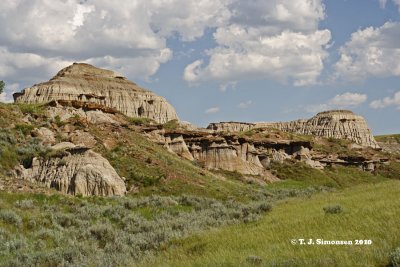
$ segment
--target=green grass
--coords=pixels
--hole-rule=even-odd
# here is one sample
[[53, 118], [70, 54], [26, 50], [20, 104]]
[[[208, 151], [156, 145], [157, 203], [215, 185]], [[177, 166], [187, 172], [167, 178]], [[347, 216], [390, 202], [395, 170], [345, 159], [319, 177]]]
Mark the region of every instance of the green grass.
[[139, 117], [130, 117], [128, 121], [134, 125], [144, 125], [155, 124], [155, 121], [149, 118]]
[[175, 120], [171, 120], [162, 125], [163, 128], [169, 130], [173, 130], [179, 128], [179, 124], [178, 120], [174, 119]]
[[23, 114], [39, 115], [43, 115], [44, 112], [46, 107], [46, 104], [31, 104], [20, 103], [16, 104], [12, 104], [19, 108]]
[[339, 188], [352, 186], [367, 183], [375, 183], [383, 181], [399, 174], [399, 170], [395, 168], [390, 169], [386, 167], [385, 172], [379, 172], [375, 174], [363, 171], [356, 167], [345, 167], [343, 166], [327, 167], [323, 170], [314, 169], [307, 165], [301, 162], [296, 162], [277, 163], [273, 163], [271, 166], [272, 172], [282, 179], [290, 181], [290, 183], [297, 182], [295, 186], [306, 187], [315, 185], [333, 187]]
[[396, 162], [392, 161], [387, 165], [383, 165], [378, 168], [377, 171], [380, 175], [393, 179], [397, 179], [400, 180], [400, 162]]
[[[398, 207], [400, 206], [400, 181], [392, 181], [377, 184], [361, 185], [332, 193], [321, 193], [308, 199], [294, 199], [286, 200], [277, 206], [260, 221], [250, 224], [246, 224], [227, 227], [173, 242], [161, 252], [156, 259], [149, 259], [141, 266], [258, 266], [246, 259], [253, 255], [262, 261], [260, 266], [386, 266], [389, 262], [389, 255], [396, 247], [400, 246], [400, 219]], [[342, 240], [370, 239], [374, 244], [359, 246], [324, 246], [292, 245], [290, 240], [301, 238], [307, 239]], [[323, 208], [331, 205], [339, 205], [344, 211], [338, 214], [325, 214]]]

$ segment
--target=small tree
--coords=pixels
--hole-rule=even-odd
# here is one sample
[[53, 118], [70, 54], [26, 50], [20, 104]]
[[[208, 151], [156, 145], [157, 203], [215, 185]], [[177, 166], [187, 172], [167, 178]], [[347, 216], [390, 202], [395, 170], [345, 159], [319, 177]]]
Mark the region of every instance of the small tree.
[[5, 84], [3, 81], [0, 81], [0, 94], [4, 92], [3, 91]]

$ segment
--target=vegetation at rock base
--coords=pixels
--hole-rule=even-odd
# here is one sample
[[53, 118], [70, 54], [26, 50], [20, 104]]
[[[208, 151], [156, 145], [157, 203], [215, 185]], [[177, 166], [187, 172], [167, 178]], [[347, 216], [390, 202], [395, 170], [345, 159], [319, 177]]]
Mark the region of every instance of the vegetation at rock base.
[[171, 120], [162, 125], [163, 128], [169, 130], [173, 130], [178, 128], [179, 126], [179, 122], [176, 120]]

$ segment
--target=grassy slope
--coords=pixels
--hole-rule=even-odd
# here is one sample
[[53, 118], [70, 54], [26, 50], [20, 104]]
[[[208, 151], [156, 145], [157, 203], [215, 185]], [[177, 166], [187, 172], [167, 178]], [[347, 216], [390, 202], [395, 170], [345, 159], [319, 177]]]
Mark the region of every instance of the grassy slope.
[[[334, 193], [322, 193], [305, 200], [292, 199], [275, 207], [263, 220], [249, 225], [240, 225], [229, 227], [175, 242], [156, 259], [142, 266], [254, 266], [246, 259], [252, 254], [262, 259], [263, 266], [383, 266], [389, 263], [389, 254], [395, 247], [400, 246], [400, 218], [398, 208], [400, 204], [400, 181], [388, 181], [374, 185], [361, 185]], [[295, 238], [322, 238], [326, 240], [338, 240], [371, 239], [374, 243], [369, 246], [296, 246], [291, 244], [290, 240]], [[345, 211], [340, 214], [324, 214], [322, 207], [332, 204], [340, 204]]]
[[[69, 123], [78, 129], [88, 131], [96, 137], [98, 144], [95, 150], [108, 159], [119, 175], [127, 179], [128, 186], [136, 186], [139, 190], [138, 196], [156, 195], [176, 195], [187, 194], [220, 199], [234, 199], [242, 201], [249, 201], [263, 188], [253, 184], [247, 184], [233, 179], [229, 179], [216, 175], [174, 155], [161, 146], [150, 141], [134, 129], [138, 121], [129, 121], [130, 128], [95, 125], [82, 125], [79, 120], [72, 119]], [[56, 133], [63, 124], [52, 121], [43, 116], [45, 108], [41, 105], [24, 105], [4, 104], [0, 103], [0, 178], [5, 179], [9, 170], [19, 163], [28, 162], [34, 157], [45, 153], [46, 149], [34, 138], [30, 137], [30, 132], [33, 128], [42, 126], [50, 128]], [[107, 150], [103, 145], [103, 140], [110, 139], [117, 144], [113, 149]], [[38, 119], [32, 125], [28, 124], [21, 119], [28, 114]], [[60, 134], [56, 134], [58, 141], [63, 141]]]
[[385, 135], [375, 136], [376, 141], [381, 142], [385, 142], [400, 143], [400, 134], [394, 134], [390, 135]]
[[167, 151], [165, 148], [150, 141], [142, 135], [134, 131], [126, 129], [122, 129], [117, 135], [109, 130], [103, 131], [91, 126], [90, 131], [98, 140], [105, 140], [105, 138], [113, 138], [123, 140], [116, 147], [109, 151], [100, 145], [95, 149], [106, 157], [119, 174], [127, 179], [128, 183], [139, 187], [138, 196], [156, 195], [177, 195], [186, 194], [209, 197], [220, 199], [234, 199], [242, 201], [250, 200], [259, 191], [263, 189], [261, 186], [254, 184], [247, 184], [234, 179], [229, 179], [205, 170]]

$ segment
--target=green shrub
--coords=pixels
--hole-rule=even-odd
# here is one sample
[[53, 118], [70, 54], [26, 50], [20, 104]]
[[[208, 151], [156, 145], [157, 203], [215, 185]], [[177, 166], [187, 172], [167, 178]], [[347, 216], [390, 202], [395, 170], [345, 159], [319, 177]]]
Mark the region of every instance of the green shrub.
[[253, 265], [261, 265], [262, 262], [262, 258], [258, 256], [254, 255], [251, 255], [247, 257], [246, 260], [248, 262]]
[[390, 255], [390, 266], [395, 267], [400, 267], [400, 247], [397, 247]]
[[18, 104], [17, 104], [20, 109], [22, 113], [27, 114], [38, 115], [42, 115], [45, 109], [45, 105], [41, 104], [24, 104], [20, 103]]
[[27, 135], [31, 133], [31, 132], [34, 128], [35, 127], [29, 124], [16, 124], [15, 126], [15, 130], [20, 131], [23, 135]]
[[15, 150], [11, 147], [0, 147], [0, 164], [4, 169], [9, 170], [11, 169], [18, 164], [18, 156]]
[[13, 211], [11, 210], [0, 210], [0, 220], [1, 220], [5, 223], [17, 226], [21, 226], [22, 222], [22, 220], [20, 216]]
[[54, 118], [54, 123], [58, 126], [56, 127], [61, 127], [66, 124], [65, 123], [65, 122], [62, 121], [59, 115], [56, 115]]
[[14, 145], [18, 142], [17, 141], [14, 134], [12, 134], [10, 130], [6, 129], [0, 129], [0, 144], [3, 145]]
[[329, 205], [331, 206], [327, 206], [323, 208], [323, 209], [326, 215], [327, 214], [339, 214], [343, 212], [343, 210], [341, 206], [339, 205]]
[[151, 118], [137, 117], [131, 117], [133, 118], [129, 118], [129, 122], [135, 125], [147, 125], [156, 123], [153, 121], [155, 120], [149, 119]]
[[15, 206], [20, 209], [26, 209], [24, 210], [31, 209], [35, 208], [35, 204], [34, 204], [33, 200], [27, 199], [23, 200], [20, 200], [16, 201]]
[[178, 120], [174, 119], [175, 120], [171, 120], [167, 122], [164, 125], [163, 123], [163, 128], [169, 130], [173, 130], [179, 128], [179, 124]]

